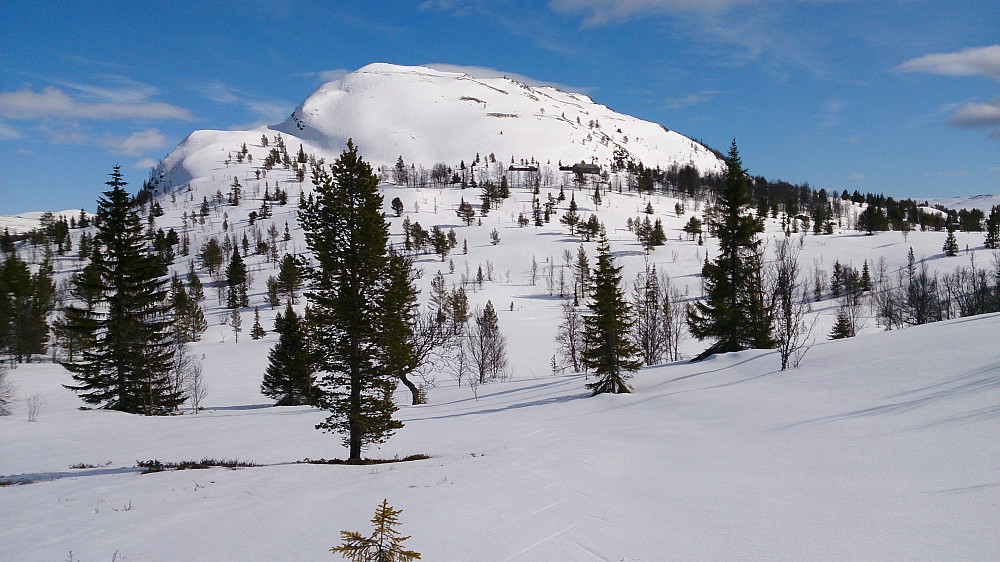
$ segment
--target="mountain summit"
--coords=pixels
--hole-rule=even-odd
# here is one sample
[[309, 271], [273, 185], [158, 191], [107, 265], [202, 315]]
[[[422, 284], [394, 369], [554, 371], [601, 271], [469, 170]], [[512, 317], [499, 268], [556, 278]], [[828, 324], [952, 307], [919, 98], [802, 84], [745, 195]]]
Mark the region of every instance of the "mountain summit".
[[[281, 132], [290, 147], [302, 143], [306, 151], [328, 159], [341, 151], [350, 137], [365, 158], [374, 164], [394, 164], [400, 156], [406, 162], [429, 166], [439, 161], [452, 165], [493, 154], [500, 162], [520, 161], [567, 165], [582, 162], [607, 166], [615, 160], [641, 162], [648, 167], [693, 166], [703, 173], [722, 170], [722, 160], [708, 148], [661, 125], [616, 112], [583, 94], [566, 92], [550, 86], [535, 87], [507, 78], [478, 78], [462, 73], [376, 62], [319, 87], [283, 123], [247, 131], [195, 131], [164, 161], [163, 174], [171, 173], [170, 183], [176, 185], [203, 176], [208, 170], [202, 164], [216, 163], [218, 150], [258, 141], [262, 133]], [[209, 162], [198, 156], [210, 154]]]

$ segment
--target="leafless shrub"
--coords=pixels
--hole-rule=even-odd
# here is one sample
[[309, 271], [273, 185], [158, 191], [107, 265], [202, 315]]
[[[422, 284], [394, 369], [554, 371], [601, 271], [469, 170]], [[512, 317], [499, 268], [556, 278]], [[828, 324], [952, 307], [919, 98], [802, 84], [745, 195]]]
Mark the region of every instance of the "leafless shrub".
[[45, 402], [40, 393], [35, 393], [26, 400], [27, 408], [28, 422], [35, 422]]

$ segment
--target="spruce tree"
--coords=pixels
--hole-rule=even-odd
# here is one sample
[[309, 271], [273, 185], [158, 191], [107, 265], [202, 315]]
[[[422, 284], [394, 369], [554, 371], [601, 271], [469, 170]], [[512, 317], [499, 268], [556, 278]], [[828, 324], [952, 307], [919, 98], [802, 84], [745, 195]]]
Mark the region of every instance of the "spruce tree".
[[418, 386], [407, 377], [420, 366], [422, 358], [415, 340], [417, 316], [417, 296], [418, 292], [413, 283], [413, 271], [409, 257], [392, 252], [390, 256], [387, 277], [388, 284], [384, 298], [385, 309], [396, 313], [383, 314], [381, 318], [384, 350], [384, 366], [387, 376], [396, 376], [411, 393], [411, 404], [423, 403], [422, 393]]
[[942, 249], [946, 256], [951, 257], [956, 256], [959, 251], [958, 243], [955, 235], [953, 226], [949, 225], [947, 229], [947, 234], [945, 242]]
[[575, 201], [575, 194], [571, 194], [571, 200], [569, 204], [567, 212], [560, 218], [560, 222], [566, 225], [569, 229], [570, 235], [574, 235], [576, 226], [580, 221], [580, 217], [577, 212], [578, 206]]
[[829, 336], [829, 339], [843, 339], [855, 336], [855, 330], [846, 311], [842, 306], [838, 311], [835, 323]]
[[250, 335], [253, 340], [257, 340], [260, 339], [266, 335], [266, 331], [262, 327], [260, 323], [259, 308], [255, 306], [254, 311], [254, 322], [250, 332]]
[[0, 349], [6, 350], [15, 362], [30, 362], [33, 356], [45, 353], [49, 335], [47, 316], [54, 306], [55, 287], [52, 281], [51, 267], [47, 259], [33, 276], [27, 264], [14, 253], [0, 264]]
[[598, 380], [586, 386], [595, 394], [603, 393], [629, 393], [630, 389], [626, 381], [642, 364], [636, 357], [639, 350], [629, 335], [634, 321], [622, 287], [622, 267], [615, 264], [605, 232], [601, 231], [599, 240], [597, 261], [593, 277], [591, 300], [588, 304], [591, 314], [584, 316], [584, 338], [585, 346], [582, 356], [582, 364], [594, 373]]
[[275, 330], [279, 336], [278, 341], [269, 353], [267, 366], [260, 391], [265, 395], [277, 401], [276, 406], [311, 404], [314, 394], [314, 372], [312, 359], [307, 342], [307, 333], [301, 319], [295, 312], [291, 303], [287, 303], [284, 315], [279, 312], [275, 319]]
[[410, 536], [402, 536], [395, 528], [399, 522], [398, 515], [402, 512], [389, 506], [385, 498], [382, 503], [377, 509], [375, 515], [371, 521], [373, 525], [373, 534], [369, 537], [365, 537], [361, 533], [350, 531], [341, 531], [341, 537], [344, 544], [330, 549], [331, 552], [339, 553], [354, 562], [409, 562], [420, 559], [421, 555], [415, 551], [405, 550], [402, 544]]
[[382, 214], [383, 200], [370, 165], [362, 160], [352, 142], [348, 141], [347, 149], [328, 169], [316, 168], [313, 172], [315, 202], [305, 204], [299, 214], [308, 245], [317, 264], [308, 271], [312, 289], [307, 295], [313, 305], [315, 349], [319, 350], [317, 365], [323, 375], [318, 385], [317, 404], [331, 413], [317, 428], [343, 434], [349, 450], [348, 462], [360, 462], [363, 448], [370, 444], [383, 442], [403, 424], [391, 418], [396, 406], [391, 397], [399, 376], [389, 370], [385, 358], [391, 343], [384, 333], [385, 316], [401, 312], [387, 305], [391, 268], [388, 248], [388, 225]]
[[719, 256], [712, 262], [706, 262], [702, 271], [706, 289], [706, 297], [696, 302], [688, 314], [688, 322], [691, 334], [700, 340], [713, 337], [717, 342], [696, 359], [702, 359], [710, 354], [736, 351], [749, 348], [773, 348], [771, 312], [767, 307], [763, 293], [761, 242], [758, 236], [763, 230], [763, 222], [750, 213], [752, 202], [749, 190], [747, 173], [744, 169], [734, 140], [727, 158], [727, 169], [724, 185], [717, 202], [717, 212], [712, 214], [711, 225], [720, 240]]
[[163, 280], [157, 278], [157, 259], [148, 253], [149, 241], [144, 237], [141, 222], [132, 198], [124, 189], [125, 184], [116, 165], [107, 184], [111, 187], [98, 202], [97, 229], [93, 242], [96, 249], [93, 262], [95, 270], [93, 277], [76, 277], [77, 290], [96, 294], [95, 306], [86, 308], [70, 307], [71, 328], [90, 331], [93, 339], [92, 348], [83, 350], [81, 361], [62, 363], [71, 373], [76, 384], [65, 386], [79, 393], [85, 402], [106, 408], [149, 415], [170, 412], [185, 400], [185, 396], [172, 387], [169, 375], [174, 349], [171, 345], [171, 313]]
[[991, 209], [990, 213], [986, 221], [986, 232], [985, 245], [987, 249], [996, 249], [1000, 248], [1000, 205], [994, 205]]
[[297, 265], [293, 256], [286, 254], [281, 262], [277, 279], [277, 290], [284, 294], [292, 304], [296, 303], [297, 293], [302, 285], [302, 279]]
[[228, 289], [227, 308], [234, 309], [248, 307], [249, 303], [247, 283], [247, 270], [237, 248], [233, 248], [231, 260], [226, 272]]

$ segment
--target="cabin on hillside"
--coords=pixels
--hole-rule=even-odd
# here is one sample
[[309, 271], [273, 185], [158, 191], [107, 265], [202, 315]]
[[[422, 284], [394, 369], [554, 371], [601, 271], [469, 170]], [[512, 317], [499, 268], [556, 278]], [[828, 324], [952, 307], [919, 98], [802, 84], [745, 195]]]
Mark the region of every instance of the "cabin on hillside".
[[601, 171], [600, 166], [596, 164], [587, 164], [582, 162], [571, 166], [559, 166], [560, 171], [567, 171], [577, 173], [595, 175], [600, 175]]

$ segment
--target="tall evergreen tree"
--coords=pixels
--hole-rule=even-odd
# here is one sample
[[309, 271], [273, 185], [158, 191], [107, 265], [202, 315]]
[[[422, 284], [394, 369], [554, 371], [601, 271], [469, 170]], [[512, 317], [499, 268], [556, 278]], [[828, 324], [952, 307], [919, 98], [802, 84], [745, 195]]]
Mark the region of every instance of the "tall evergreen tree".
[[231, 260], [226, 272], [228, 289], [227, 308], [234, 309], [248, 307], [249, 303], [247, 281], [247, 270], [237, 248], [234, 247]]
[[597, 259], [593, 277], [591, 300], [588, 304], [591, 314], [584, 316], [584, 336], [585, 348], [582, 354], [582, 364], [594, 373], [598, 380], [586, 386], [595, 394], [603, 393], [629, 393], [630, 389], [626, 381], [642, 364], [637, 358], [638, 348], [632, 340], [630, 334], [634, 320], [621, 285], [622, 277], [622, 267], [615, 264], [606, 233], [601, 231]]
[[261, 393], [277, 401], [277, 406], [310, 404], [314, 395], [314, 369], [305, 327], [289, 301], [283, 315], [279, 312], [275, 319], [275, 330], [279, 336], [278, 341], [269, 353], [267, 366], [261, 387]]
[[957, 255], [959, 251], [958, 243], [954, 231], [954, 227], [949, 224], [947, 231], [946, 239], [942, 249], [946, 256], [952, 257]]
[[1000, 248], [1000, 205], [994, 205], [991, 209], [990, 213], [986, 221], [986, 233], [985, 246], [989, 249], [996, 249]]
[[294, 257], [287, 253], [281, 261], [277, 278], [277, 289], [286, 296], [292, 304], [296, 304], [297, 295], [296, 293], [301, 289], [302, 281], [300, 273]]
[[349, 140], [347, 149], [328, 169], [314, 168], [315, 201], [304, 205], [300, 215], [307, 243], [318, 263], [307, 272], [313, 287], [307, 295], [313, 305], [315, 347], [320, 351], [317, 361], [318, 370], [324, 374], [318, 384], [318, 405], [330, 412], [330, 416], [316, 428], [343, 434], [349, 450], [349, 462], [360, 462], [363, 448], [369, 444], [382, 442], [403, 424], [391, 418], [396, 408], [391, 396], [399, 377], [392, 372], [386, 357], [393, 342], [383, 332], [386, 316], [401, 313], [389, 304], [391, 262], [388, 250], [388, 225], [382, 213], [382, 197], [377, 188], [378, 181], [369, 164], [361, 159], [354, 144]]
[[702, 269], [706, 290], [706, 298], [696, 302], [688, 314], [690, 333], [700, 340], [713, 337], [717, 342], [695, 359], [701, 359], [711, 354], [728, 352], [751, 348], [773, 348], [771, 312], [767, 307], [763, 293], [761, 242], [758, 236], [763, 230], [763, 222], [751, 214], [752, 199], [749, 192], [747, 173], [743, 166], [734, 140], [727, 158], [727, 170], [723, 188], [718, 197], [717, 208], [711, 219], [711, 226], [720, 240], [719, 256], [713, 262], [706, 262]]
[[[389, 260], [387, 277], [388, 283], [385, 294], [384, 307], [397, 313], [382, 315], [382, 333], [384, 338], [385, 360], [385, 369], [388, 376], [396, 376], [411, 393], [412, 404], [418, 404], [423, 402], [421, 391], [413, 381], [407, 377], [418, 368], [429, 350], [423, 350], [417, 343], [416, 323], [418, 319], [417, 306], [417, 298], [418, 292], [413, 283], [413, 271], [409, 257], [392, 252]], [[430, 329], [440, 329], [438, 323]]]
[[33, 276], [27, 264], [18, 258], [15, 253], [0, 263], [0, 349], [6, 350], [15, 362], [30, 362], [34, 355], [45, 353], [49, 335], [47, 315], [53, 309], [55, 289], [52, 279], [51, 267], [46, 260]]
[[186, 397], [172, 387], [169, 375], [174, 349], [171, 345], [171, 314], [164, 282], [156, 276], [158, 266], [156, 257], [148, 253], [149, 241], [144, 238], [141, 222], [132, 198], [124, 189], [125, 184], [116, 165], [107, 184], [111, 187], [98, 202], [97, 229], [93, 242], [96, 249], [93, 262], [95, 270], [93, 276], [76, 278], [77, 290], [98, 295], [92, 308], [70, 307], [71, 328], [92, 331], [93, 347], [82, 351], [81, 361], [62, 363], [71, 373], [76, 384], [65, 386], [79, 393], [85, 402], [106, 408], [149, 415], [164, 413], [175, 409]]
[[253, 340], [257, 340], [260, 339], [266, 335], [266, 332], [260, 324], [259, 309], [258, 307], [255, 307], [254, 312], [254, 322], [250, 331], [250, 335]]

